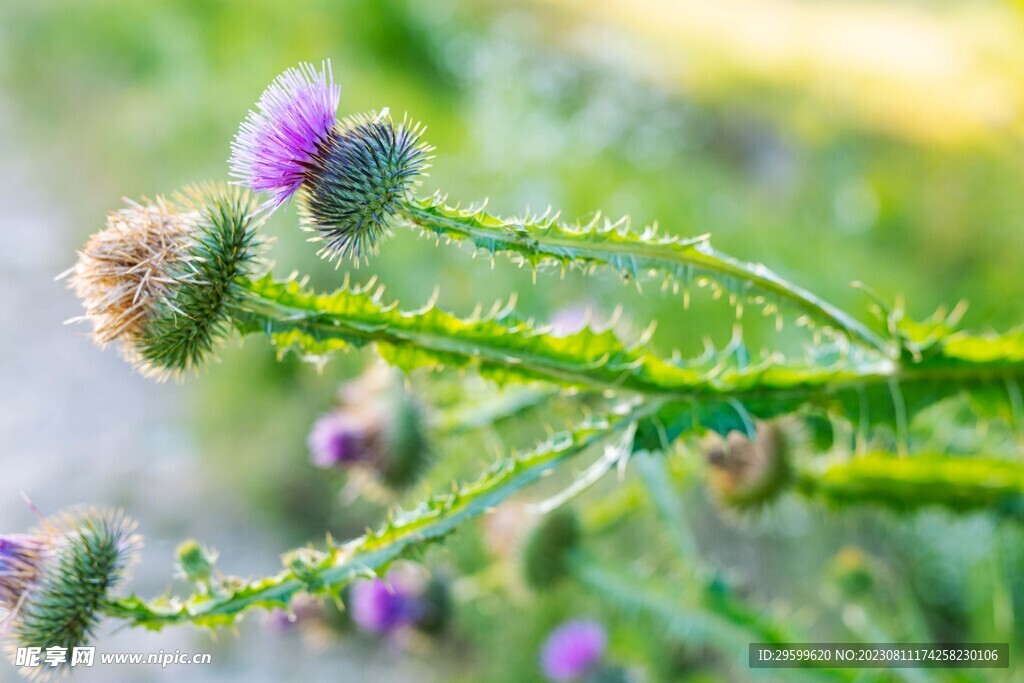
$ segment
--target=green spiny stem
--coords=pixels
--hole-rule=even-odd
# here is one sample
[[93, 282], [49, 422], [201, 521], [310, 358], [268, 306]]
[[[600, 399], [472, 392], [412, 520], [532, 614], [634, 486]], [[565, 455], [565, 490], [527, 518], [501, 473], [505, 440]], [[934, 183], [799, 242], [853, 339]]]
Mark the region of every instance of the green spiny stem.
[[234, 315], [241, 332], [266, 332], [278, 347], [320, 357], [347, 347], [374, 344], [386, 361], [403, 369], [475, 366], [485, 375], [501, 382], [542, 380], [581, 389], [616, 390], [676, 401], [693, 414], [686, 418], [706, 425], [743, 411], [761, 419], [788, 412], [808, 403], [835, 409], [861, 423], [895, 418], [904, 433], [908, 412], [942, 396], [961, 391], [995, 391], [1005, 398], [1008, 386], [1015, 387], [1024, 379], [1024, 336], [984, 337], [955, 333], [916, 363], [909, 359], [868, 361], [847, 359], [828, 366], [784, 364], [774, 359], [743, 367], [727, 357], [689, 363], [667, 361], [649, 351], [644, 343], [625, 345], [611, 332], [586, 329], [572, 335], [554, 336], [504, 312], [463, 319], [432, 306], [416, 311], [400, 311], [395, 304], [382, 302], [379, 292], [347, 287], [331, 294], [317, 295], [295, 281], [278, 282], [268, 277], [256, 281], [238, 280], [234, 285], [241, 290]]
[[354, 579], [380, 572], [392, 562], [411, 552], [424, 550], [427, 545], [443, 538], [465, 522], [490, 510], [511, 494], [536, 481], [561, 463], [651, 414], [660, 407], [656, 401], [631, 406], [607, 417], [558, 435], [531, 451], [511, 456], [499, 462], [477, 481], [454, 489], [451, 493], [436, 496], [409, 511], [393, 511], [384, 527], [339, 546], [330, 545], [325, 552], [297, 551], [286, 556], [286, 570], [276, 575], [250, 582], [229, 582], [208, 595], [196, 594], [185, 600], [159, 599], [147, 602], [135, 596], [112, 601], [104, 607], [107, 615], [126, 620], [135, 625], [156, 629], [175, 624], [188, 623], [211, 627], [231, 624], [244, 612], [253, 608], [286, 607], [297, 593], [332, 594]]
[[[799, 638], [744, 603], [719, 581], [696, 578], [688, 581], [682, 586], [660, 586], [602, 565], [582, 551], [576, 550], [569, 554], [568, 565], [573, 577], [579, 582], [625, 609], [649, 614], [666, 622], [675, 633], [685, 628], [690, 642], [693, 632], [702, 634], [708, 643], [724, 654], [744, 659], [750, 642], [779, 643], [802, 642]], [[792, 669], [792, 676], [805, 680], [851, 680], [854, 676], [845, 672]]]
[[594, 220], [591, 224], [574, 226], [559, 222], [556, 218], [512, 219], [498, 217], [479, 210], [462, 210], [446, 205], [441, 197], [411, 199], [400, 205], [399, 212], [412, 224], [429, 234], [457, 240], [470, 240], [475, 246], [492, 254], [500, 252], [517, 256], [531, 264], [555, 263], [564, 267], [599, 265], [612, 267], [624, 276], [633, 278], [652, 270], [687, 286], [697, 273], [734, 285], [741, 295], [753, 289], [768, 299], [787, 302], [819, 324], [843, 335], [853, 342], [888, 356], [894, 353], [894, 346], [840, 309], [786, 280], [763, 265], [743, 262], [712, 248], [706, 236], [685, 240], [656, 234], [652, 228], [641, 234], [631, 231], [627, 222], [613, 223]]
[[935, 454], [915, 454], [903, 457], [884, 453], [872, 453], [844, 461], [807, 466], [797, 473], [797, 487], [807, 495], [840, 506], [855, 504], [873, 503], [899, 510], [909, 510], [932, 506], [937, 506], [960, 512], [986, 511], [1024, 520], [1024, 463], [1015, 460], [981, 456], [959, 457]]

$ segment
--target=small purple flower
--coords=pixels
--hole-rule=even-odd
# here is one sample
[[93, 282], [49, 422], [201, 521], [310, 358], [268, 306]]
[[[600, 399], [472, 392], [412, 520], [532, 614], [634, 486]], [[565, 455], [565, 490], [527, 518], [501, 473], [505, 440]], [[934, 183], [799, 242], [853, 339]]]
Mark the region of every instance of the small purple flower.
[[340, 86], [334, 83], [330, 62], [326, 61], [319, 72], [312, 64], [305, 63], [285, 71], [265, 90], [257, 104], [257, 111], [250, 111], [231, 145], [232, 153], [230, 159], [231, 175], [238, 183], [258, 192], [265, 192], [271, 195], [275, 207], [289, 199], [301, 185], [312, 160], [334, 126], [340, 97]]
[[374, 458], [372, 429], [365, 419], [346, 411], [339, 411], [322, 416], [314, 425], [307, 440], [312, 462], [316, 467], [325, 469], [369, 461]]
[[607, 644], [607, 635], [603, 626], [593, 621], [585, 620], [577, 620], [564, 623], [552, 632], [542, 646], [541, 659], [541, 668], [545, 678], [558, 683], [579, 680], [593, 669], [603, 659]]
[[351, 594], [351, 612], [353, 620], [362, 630], [381, 635], [389, 634], [405, 626], [414, 625], [421, 614], [422, 610], [418, 596], [401, 578], [392, 572], [387, 581], [378, 578], [354, 584]]
[[[417, 481], [429, 463], [431, 452], [419, 404], [414, 395], [406, 389], [403, 379], [391, 370], [378, 365], [369, 369], [358, 378], [343, 384], [337, 407], [316, 421], [307, 438], [312, 464], [322, 469], [337, 468], [352, 471], [358, 475], [353, 481], [363, 481], [381, 493], [403, 489]], [[352, 492], [362, 488], [356, 485]]]

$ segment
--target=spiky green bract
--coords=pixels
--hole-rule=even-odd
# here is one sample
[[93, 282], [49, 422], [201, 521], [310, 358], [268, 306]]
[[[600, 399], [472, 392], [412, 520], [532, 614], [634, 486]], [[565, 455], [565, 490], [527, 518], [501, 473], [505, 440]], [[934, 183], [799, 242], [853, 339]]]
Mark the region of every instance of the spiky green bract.
[[875, 504], [903, 511], [935, 506], [959, 512], [987, 511], [1024, 521], [1024, 466], [1016, 460], [983, 456], [959, 457], [937, 454], [914, 454], [903, 456], [881, 453], [873, 453], [845, 460], [819, 463], [805, 467], [798, 475], [798, 486], [806, 494], [837, 506]]
[[215, 348], [231, 330], [233, 311], [237, 306], [241, 294], [231, 284], [236, 279], [252, 276], [259, 260], [257, 229], [262, 220], [257, 214], [258, 204], [248, 191], [228, 185], [210, 183], [187, 188], [175, 199], [181, 209], [196, 213], [186, 257], [172, 264], [169, 276], [175, 283], [165, 299], [157, 300], [135, 349], [149, 373], [160, 379], [180, 376], [202, 366], [213, 354]]
[[285, 607], [298, 593], [334, 594], [353, 579], [384, 571], [395, 560], [411, 553], [419, 553], [454, 531], [464, 523], [492, 509], [513, 493], [536, 481], [557, 466], [590, 447], [611, 437], [659, 409], [659, 401], [627, 405], [616, 412], [555, 436], [531, 451], [516, 453], [500, 461], [475, 482], [454, 487], [452, 492], [435, 496], [408, 511], [394, 509], [383, 527], [339, 546], [330, 546], [322, 553], [305, 553], [302, 563], [296, 563], [294, 554], [288, 554], [290, 568], [272, 577], [225, 586], [213, 596], [195, 595], [184, 600], [166, 599], [147, 602], [135, 597], [120, 600], [110, 606], [108, 614], [154, 629], [177, 623], [194, 623], [205, 626], [230, 625], [247, 609]]
[[379, 242], [390, 233], [389, 220], [427, 166], [431, 148], [422, 141], [422, 126], [406, 121], [396, 126], [386, 111], [378, 114], [354, 116], [339, 122], [320, 145], [308, 167], [300, 192], [300, 208], [304, 226], [316, 232], [324, 244], [321, 254], [331, 259], [348, 255], [356, 257], [375, 251]]
[[562, 268], [608, 266], [627, 278], [636, 278], [649, 273], [658, 274], [687, 289], [692, 285], [723, 287], [736, 302], [748, 301], [770, 313], [776, 312], [780, 304], [787, 303], [806, 316], [808, 324], [815, 324], [824, 331], [837, 333], [873, 351], [888, 355], [894, 347], [850, 315], [778, 275], [763, 265], [743, 262], [711, 248], [707, 235], [686, 239], [656, 234], [655, 228], [647, 228], [642, 233], [633, 231], [627, 219], [616, 222], [596, 218], [586, 224], [570, 224], [559, 221], [557, 216], [505, 218], [486, 213], [482, 208], [464, 210], [446, 205], [444, 197], [437, 195], [427, 199], [414, 199], [402, 203], [401, 214], [426, 234], [459, 241], [466, 240], [490, 254], [505, 253], [533, 266], [554, 265]]
[[523, 571], [526, 582], [532, 589], [539, 591], [547, 590], [559, 584], [568, 574], [567, 555], [579, 544], [582, 534], [581, 525], [578, 517], [572, 509], [562, 507], [548, 514], [531, 533], [526, 542], [523, 552]]
[[111, 590], [121, 581], [132, 564], [142, 540], [134, 533], [135, 524], [116, 510], [83, 509], [66, 513], [45, 521], [41, 533], [50, 537], [52, 548], [38, 579], [25, 595], [20, 607], [13, 613], [8, 629], [14, 640], [8, 647], [68, 648], [69, 656], [73, 648], [88, 645], [111, 597]]

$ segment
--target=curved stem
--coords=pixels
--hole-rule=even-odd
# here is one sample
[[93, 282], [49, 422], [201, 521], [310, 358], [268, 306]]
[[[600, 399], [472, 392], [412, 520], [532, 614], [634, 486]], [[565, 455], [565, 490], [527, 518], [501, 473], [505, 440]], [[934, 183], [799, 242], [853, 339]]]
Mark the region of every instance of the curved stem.
[[[611, 331], [596, 332], [588, 329], [567, 336], [555, 336], [503, 312], [463, 319], [432, 306], [416, 311], [402, 311], [368, 290], [346, 288], [325, 296], [309, 292], [296, 281], [277, 282], [268, 277], [257, 281], [238, 281], [241, 303], [235, 315], [242, 333], [265, 332], [281, 349], [296, 348], [305, 355], [320, 357], [345, 347], [373, 344], [388, 363], [407, 370], [422, 367], [476, 367], [485, 375], [503, 382], [540, 380], [577, 388], [631, 392], [676, 402], [700, 414], [705, 423], [739, 412], [764, 419], [810, 404], [835, 409], [864, 423], [891, 420], [896, 407], [902, 408], [901, 416], [929, 401], [977, 387], [999, 387], [1024, 379], [1024, 354], [1004, 339], [955, 335], [921, 361], [849, 360], [832, 365], [784, 365], [773, 359], [739, 368], [729, 357], [706, 359], [690, 364], [662, 359], [642, 344], [624, 346]], [[900, 388], [898, 407], [892, 399], [894, 382]], [[862, 397], [871, 397], [866, 409]]]
[[894, 346], [840, 309], [778, 275], [763, 265], [744, 262], [711, 248], [707, 236], [687, 240], [656, 236], [652, 229], [640, 234], [630, 231], [627, 223], [578, 226], [570, 226], [553, 219], [506, 219], [479, 211], [465, 211], [450, 207], [436, 197], [431, 199], [407, 200], [399, 209], [409, 223], [431, 234], [457, 240], [468, 240], [488, 252], [513, 254], [533, 264], [552, 262], [568, 267], [593, 264], [613, 267], [628, 278], [653, 270], [688, 286], [696, 273], [718, 278], [743, 294], [752, 289], [773, 300], [788, 302], [818, 324], [836, 331], [855, 343], [887, 356], [894, 354]]
[[383, 527], [339, 546], [330, 546], [324, 553], [303, 549], [285, 556], [286, 570], [276, 575], [255, 581], [227, 585], [209, 595], [197, 595], [184, 600], [161, 600], [147, 601], [134, 597], [110, 601], [104, 609], [109, 616], [128, 620], [135, 625], [156, 629], [169, 625], [191, 623], [210, 627], [234, 623], [238, 615], [252, 608], [287, 607], [293, 596], [300, 592], [319, 594], [333, 593], [353, 579], [377, 573], [409, 551], [420, 550], [449, 534], [465, 522], [493, 508], [510, 495], [539, 479], [553, 468], [588, 448], [654, 413], [660, 406], [659, 402], [635, 403], [617, 414], [558, 435], [531, 451], [514, 455], [501, 461], [477, 481], [454, 489], [451, 493], [436, 496], [407, 512], [394, 512]]

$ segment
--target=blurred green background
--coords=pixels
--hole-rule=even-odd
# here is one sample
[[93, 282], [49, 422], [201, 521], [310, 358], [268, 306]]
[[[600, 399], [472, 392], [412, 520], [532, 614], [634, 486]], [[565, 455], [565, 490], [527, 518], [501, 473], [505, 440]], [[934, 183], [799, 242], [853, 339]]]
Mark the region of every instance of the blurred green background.
[[[357, 375], [370, 353], [338, 357], [321, 370], [290, 358], [279, 364], [260, 338], [228, 345], [219, 364], [182, 386], [156, 386], [135, 375], [115, 355], [91, 348], [82, 329], [60, 327], [77, 305], [52, 278], [72, 263], [75, 249], [125, 197], [156, 196], [196, 180], [225, 178], [230, 139], [266, 84], [297, 62], [331, 59], [344, 115], [386, 107], [424, 122], [437, 155], [424, 187], [507, 214], [553, 206], [569, 219], [603, 212], [684, 236], [711, 233], [717, 248], [762, 263], [864, 317], [868, 300], [848, 283], [859, 279], [919, 317], [966, 297], [969, 327], [1004, 329], [1021, 321], [1024, 290], [1024, 18], [1019, 5], [995, 2], [798, 2], [625, 0], [506, 2], [383, 0], [290, 2], [38, 0], [0, 5], [0, 168], [3, 172], [0, 256], [2, 519], [13, 530], [32, 522], [16, 495], [23, 489], [47, 512], [75, 502], [120, 503], [141, 519], [149, 543], [136, 585], [145, 594], [167, 587], [175, 541], [190, 535], [221, 548], [223, 569], [248, 576], [275, 569], [279, 551], [332, 534], [346, 539], [383, 518], [377, 501], [342, 502], [343, 475], [325, 475], [309, 466], [304, 437], [315, 418], [330, 408], [338, 384]], [[837, 513], [787, 498], [762, 514], [737, 517], [715, 507], [682, 452], [673, 463], [703, 562], [737, 582], [752, 603], [777, 612], [817, 640], [845, 640], [860, 609], [890, 637], [1021, 643], [1024, 546], [1019, 530], [982, 515], [959, 517], [927, 511], [907, 516], [872, 510]], [[658, 620], [622, 612], [578, 586], [537, 597], [493, 569], [483, 523], [428, 554], [428, 564], [454, 581], [457, 609], [446, 636], [397, 648], [331, 629], [277, 635], [249, 618], [239, 639], [194, 633], [116, 634], [108, 649], [215, 651], [215, 666], [188, 673], [188, 680], [537, 680], [536, 651], [547, 631], [565, 617], [594, 616], [610, 626], [613, 658], [652, 680], [748, 680], [742, 652], [731, 658], [672, 633]], [[699, 293], [688, 311], [653, 282], [639, 292], [610, 275], [532, 273], [398, 233], [370, 263], [350, 273], [358, 282], [376, 276], [406, 309], [424, 304], [437, 287], [442, 306], [465, 313], [516, 293], [523, 313], [546, 319], [571, 306], [587, 306], [603, 321], [619, 306], [627, 335], [658, 321], [655, 346], [696, 355], [705, 336], [723, 345], [733, 330], [733, 310]], [[599, 530], [593, 551], [672, 583], [673, 559], [649, 505], [631, 493], [632, 479], [600, 486], [579, 504]], [[558, 409], [443, 442], [429, 480], [435, 490], [474, 474], [501, 450], [529, 444], [580, 414], [569, 401]], [[289, 207], [270, 222], [276, 272], [307, 271], [318, 288], [339, 284], [347, 272], [317, 260]], [[836, 604], [831, 559], [847, 544], [859, 545], [877, 562], [880, 587], [860, 604]], [[429, 406], [460, 393], [458, 378], [413, 378]], [[181, 670], [123, 670], [117, 680], [184, 680]], [[777, 340], [770, 326], [749, 319], [745, 339], [754, 349]], [[81, 680], [109, 680], [109, 672], [89, 671]], [[975, 680], [1012, 680], [1019, 669]]]

